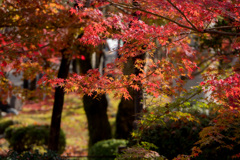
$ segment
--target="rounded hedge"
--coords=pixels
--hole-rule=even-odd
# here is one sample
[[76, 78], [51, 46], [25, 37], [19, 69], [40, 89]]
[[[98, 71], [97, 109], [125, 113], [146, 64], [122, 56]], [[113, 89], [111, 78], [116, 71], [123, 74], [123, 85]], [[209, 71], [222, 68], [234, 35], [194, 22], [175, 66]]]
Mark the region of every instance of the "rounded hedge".
[[[89, 155], [91, 160], [98, 160], [100, 156], [101, 158], [101, 160], [113, 160], [118, 152], [118, 147], [123, 146], [123, 147], [127, 145], [128, 141], [123, 139], [111, 139], [107, 140], [103, 140], [98, 142], [92, 146], [89, 150], [88, 156]], [[96, 157], [96, 158], [94, 157], [95, 155]], [[91, 157], [92, 155], [92, 159]]]
[[4, 134], [5, 130], [6, 129], [10, 126], [15, 124], [18, 123], [12, 120], [6, 119], [1, 119], [0, 122], [0, 134]]
[[[14, 150], [18, 152], [28, 151], [33, 149], [33, 147], [40, 146], [47, 146], [50, 132], [50, 128], [49, 125], [31, 125], [27, 126], [19, 125], [12, 125], [5, 130], [5, 137], [8, 141], [10, 145], [13, 149]], [[65, 149], [66, 144], [65, 135], [63, 131], [61, 129], [60, 133], [59, 142], [59, 149], [58, 153], [63, 153], [63, 152]]]

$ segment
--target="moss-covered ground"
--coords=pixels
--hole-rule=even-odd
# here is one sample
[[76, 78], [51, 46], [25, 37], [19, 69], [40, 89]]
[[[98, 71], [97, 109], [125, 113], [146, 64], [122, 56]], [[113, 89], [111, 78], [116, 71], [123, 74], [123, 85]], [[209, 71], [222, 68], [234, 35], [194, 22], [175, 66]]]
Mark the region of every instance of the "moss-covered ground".
[[[62, 121], [61, 126], [64, 131], [66, 135], [67, 144], [66, 149], [63, 155], [74, 156], [85, 155], [87, 154], [88, 132], [88, 127], [87, 120], [85, 114], [81, 97], [72, 93], [68, 93], [70, 94], [66, 94], [65, 99], [64, 107], [62, 115]], [[0, 120], [10, 119], [18, 121], [27, 125], [32, 124], [50, 124], [53, 103], [53, 99], [50, 98], [46, 100], [41, 102], [27, 102], [23, 105], [22, 110], [18, 115], [8, 115], [1, 118]], [[112, 126], [114, 132], [115, 128], [114, 127], [117, 109], [118, 104], [121, 100], [113, 98], [113, 96], [109, 95], [110, 103], [108, 109], [109, 120]], [[3, 137], [0, 141], [0, 154], [5, 154], [9, 150], [7, 141]]]

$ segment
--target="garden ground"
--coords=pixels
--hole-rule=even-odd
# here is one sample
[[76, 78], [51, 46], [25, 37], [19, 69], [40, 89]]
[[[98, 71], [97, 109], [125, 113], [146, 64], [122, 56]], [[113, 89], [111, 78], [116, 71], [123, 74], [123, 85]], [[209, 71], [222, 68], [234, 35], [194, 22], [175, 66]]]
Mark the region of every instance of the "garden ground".
[[[83, 156], [87, 155], [88, 133], [88, 128], [87, 121], [83, 107], [82, 99], [78, 95], [71, 93], [68, 94], [66, 94], [65, 99], [64, 107], [62, 117], [62, 122], [61, 126], [65, 133], [66, 137], [67, 145], [63, 156]], [[53, 103], [53, 99], [50, 98], [46, 100], [41, 102], [33, 102], [29, 101], [24, 104], [21, 112], [17, 115], [8, 115], [2, 118], [4, 119], [10, 119], [18, 121], [27, 125], [32, 124], [50, 124], [51, 118], [51, 114]], [[108, 110], [109, 120], [111, 124], [113, 129], [114, 134], [114, 126], [117, 109], [120, 99], [114, 99], [110, 94], [110, 104]], [[9, 151], [8, 143], [3, 137], [0, 141], [0, 155], [4, 155]]]

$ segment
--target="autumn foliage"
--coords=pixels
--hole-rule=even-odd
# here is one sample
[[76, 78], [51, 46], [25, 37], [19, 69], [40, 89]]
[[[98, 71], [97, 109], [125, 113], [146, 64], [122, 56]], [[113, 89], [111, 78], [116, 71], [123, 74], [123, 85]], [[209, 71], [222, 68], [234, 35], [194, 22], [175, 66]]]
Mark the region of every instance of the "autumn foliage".
[[[116, 0], [82, 0], [78, 1], [46, 0], [39, 1], [29, 0], [2, 0], [0, 4], [0, 85], [1, 99], [3, 100], [10, 94], [24, 91], [15, 87], [7, 78], [9, 72], [16, 75], [23, 73], [24, 79], [33, 79], [40, 73], [44, 75], [38, 82], [38, 94], [51, 93], [56, 87], [64, 88], [64, 92], [76, 92], [82, 95], [96, 96], [108, 93], [114, 93], [116, 97], [123, 97], [129, 101], [133, 98], [129, 93], [129, 88], [137, 91], [142, 90], [148, 95], [157, 98], [162, 95], [166, 95], [172, 98], [179, 97], [184, 89], [185, 80], [194, 79], [195, 75], [202, 73], [204, 80], [201, 84], [207, 93], [211, 90], [211, 97], [207, 100], [223, 107], [218, 113], [222, 113], [230, 110], [239, 115], [240, 99], [239, 95], [240, 89], [239, 59], [240, 35], [239, 31], [240, 23], [240, 4], [238, 0]], [[82, 48], [86, 48], [94, 52], [99, 45], [104, 45], [108, 38], [121, 40], [124, 44], [118, 47], [118, 58], [103, 69], [105, 73], [101, 74], [98, 67], [88, 70], [86, 74], [79, 74], [69, 73], [64, 79], [57, 71], [62, 59], [66, 59], [69, 68], [70, 61], [77, 58], [84, 62], [88, 60], [89, 56]], [[200, 44], [203, 36], [208, 40], [213, 40], [214, 36], [221, 37], [221, 53], [211, 51], [213, 47], [201, 48]], [[128, 64], [129, 60], [133, 60], [134, 68], [139, 74], [124, 74], [124, 67]], [[233, 61], [227, 61], [231, 68], [220, 70], [218, 66], [229, 57]], [[221, 20], [227, 23], [218, 25]]]

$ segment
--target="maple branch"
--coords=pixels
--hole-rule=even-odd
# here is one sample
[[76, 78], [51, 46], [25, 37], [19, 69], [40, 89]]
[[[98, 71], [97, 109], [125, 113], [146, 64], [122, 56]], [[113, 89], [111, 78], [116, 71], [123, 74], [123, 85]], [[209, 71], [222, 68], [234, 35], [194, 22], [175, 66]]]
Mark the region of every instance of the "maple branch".
[[240, 28], [240, 25], [236, 26], [223, 26], [210, 28], [206, 28], [209, 30], [220, 29], [227, 29], [236, 28]]
[[[5, 45], [1, 45], [0, 48], [3, 48], [14, 44], [15, 43], [22, 42], [19, 40], [15, 41], [14, 41]], [[26, 40], [27, 40], [35, 38], [42, 36], [43, 35], [39, 35], [32, 37], [27, 37], [23, 39]], [[1, 38], [1, 37], [0, 36], [0, 38]], [[24, 42], [24, 41], [23, 40], [23, 42]]]
[[[39, 47], [38, 48], [29, 50], [30, 49], [26, 50], [23, 50], [23, 52], [29, 52], [40, 51], [40, 50], [45, 48], [46, 47], [50, 46], [50, 44], [46, 44], [46, 45]], [[23, 53], [19, 51], [19, 52], [16, 53]]]
[[107, 8], [110, 4], [107, 4], [102, 6], [96, 7], [96, 8], [100, 10], [101, 9]]
[[137, 8], [139, 10], [146, 13], [151, 14], [157, 17], [162, 18], [169, 21], [174, 23], [183, 28], [189, 29], [192, 30], [196, 30], [188, 26], [182, 24], [169, 18], [155, 13], [148, 11], [147, 11], [143, 9]]
[[[157, 70], [159, 70], [159, 68], [156, 68], [156, 69], [141, 79], [142, 80], [146, 79], [152, 75], [152, 74], [156, 73]], [[160, 67], [160, 69], [161, 69], [161, 68]]]
[[194, 77], [204, 72], [212, 63], [211, 62], [209, 63], [203, 68], [199, 71], [195, 71], [192, 73], [192, 77], [193, 75]]
[[198, 30], [195, 26], [194, 24], [193, 26], [193, 24], [186, 16], [180, 9], [169, 0], [166, 0], [180, 13], [191, 26], [196, 30]]
[[145, 13], [150, 14], [155, 16], [169, 21], [174, 23], [183, 28], [184, 28], [196, 31], [196, 29], [182, 24], [176, 21], [169, 18], [155, 13], [142, 9], [138, 7], [123, 5], [122, 5], [118, 3], [113, 2], [109, 0], [106, 1], [108, 2], [114, 6], [121, 6], [121, 7], [129, 9], [134, 10], [136, 9]]
[[[212, 28], [202, 30], [202, 31], [197, 29], [187, 18], [183, 13], [182, 13], [186, 18], [185, 18], [192, 27], [187, 26], [180, 23], [174, 20], [164, 16], [148, 11], [141, 8], [127, 5], [125, 5], [113, 2], [109, 0], [105, 0], [114, 6], [121, 6], [121, 7], [129, 9], [134, 10], [136, 9], [145, 13], [150, 14], [157, 17], [161, 18], [176, 24], [180, 27], [192, 30], [196, 32], [197, 33], [204, 33], [217, 34], [225, 36], [232, 36], [239, 37], [240, 35], [240, 33], [234, 33], [221, 31], [213, 30], [216, 29], [223, 29], [228, 27], [219, 28], [221, 27], [217, 28], [216, 27], [211, 29]], [[231, 27], [234, 28], [238, 27], [240, 26], [233, 27], [235, 26]], [[179, 12], [181, 12], [180, 10], [179, 10], [178, 8]]]
[[49, 29], [53, 29], [64, 28], [62, 29], [69, 28], [81, 28], [83, 25], [81, 23], [70, 25], [65, 25], [67, 24], [61, 25], [53, 23], [52, 22], [50, 26], [39, 27], [33, 24], [11, 24], [13, 25], [9, 24], [11, 25], [7, 24], [2, 24], [1, 23], [0, 28], [16, 27], [23, 28], [29, 27], [30, 28], [48, 29], [51, 30]]
[[214, 30], [208, 29], [206, 29], [202, 31], [199, 31], [199, 33], [204, 33], [217, 34], [227, 36], [232, 36], [239, 37], [240, 35], [240, 33], [236, 33], [221, 31]]
[[115, 6], [116, 8], [127, 14], [131, 15], [131, 13], [127, 11], [122, 8], [120, 7], [122, 6]]
[[[143, 12], [154, 15], [155, 16], [159, 17], [172, 22], [183, 28], [186, 28], [197, 32], [198, 33], [205, 33], [216, 34], [228, 36], [234, 36], [239, 37], [240, 35], [240, 33], [235, 33], [220, 31], [210, 29], [206, 29], [202, 31], [198, 30], [195, 29], [179, 23], [169, 18], [159, 15], [160, 14], [153, 13], [149, 11], [144, 10], [139, 8], [135, 8]], [[131, 7], [130, 9], [132, 9]]]
[[86, 0], [85, 5], [85, 7], [89, 8], [91, 4], [91, 0]]
[[198, 64], [197, 65], [197, 66], [201, 66], [203, 64], [207, 62], [213, 58], [217, 56], [217, 54], [215, 54], [206, 59], [202, 61]]
[[41, 49], [45, 49], [43, 48], [50, 46], [50, 44], [46, 44], [48, 45], [45, 45], [41, 47], [35, 48], [37, 49], [32, 49], [24, 50], [20, 51], [15, 49], [16, 50], [12, 49], [6, 50], [0, 54], [4, 55], [8, 54], [12, 52], [13, 53], [20, 53], [18, 54], [31, 52], [40, 51]]
[[179, 106], [183, 104], [198, 94], [199, 94], [203, 91], [200, 90], [197, 90], [196, 92], [191, 95], [191, 96], [184, 100], [180, 103], [179, 102]]
[[232, 55], [236, 55], [240, 53], [240, 50], [239, 49], [235, 49], [235, 50], [229, 53], [220, 53], [220, 56], [223, 55], [227, 56]]

